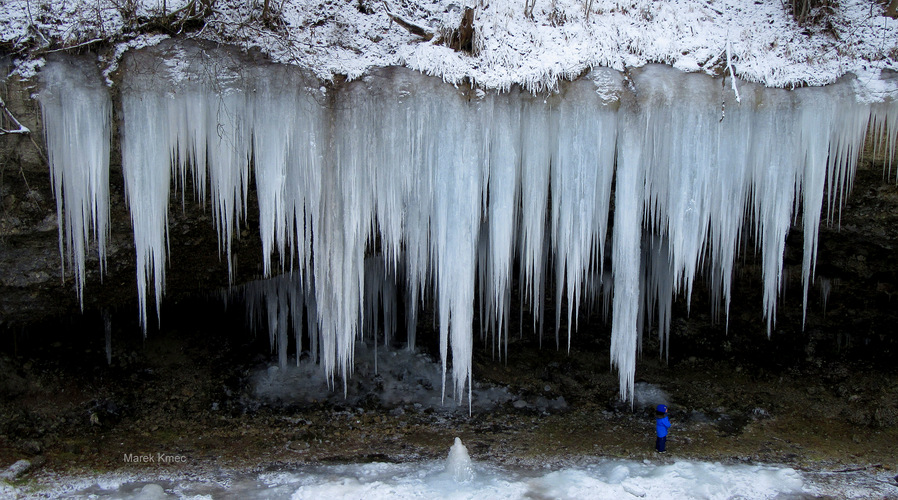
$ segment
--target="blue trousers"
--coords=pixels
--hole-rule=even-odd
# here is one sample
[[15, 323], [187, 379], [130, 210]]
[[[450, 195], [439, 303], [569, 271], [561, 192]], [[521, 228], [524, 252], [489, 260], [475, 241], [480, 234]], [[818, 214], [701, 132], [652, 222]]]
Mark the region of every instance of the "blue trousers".
[[666, 450], [666, 444], [667, 436], [663, 436], [665, 437], [657, 437], [656, 440], [656, 451], [661, 452], [665, 452]]

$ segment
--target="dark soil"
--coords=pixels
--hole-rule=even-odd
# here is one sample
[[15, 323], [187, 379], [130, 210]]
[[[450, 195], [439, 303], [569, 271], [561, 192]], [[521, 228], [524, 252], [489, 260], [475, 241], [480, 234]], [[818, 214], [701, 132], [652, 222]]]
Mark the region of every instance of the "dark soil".
[[[255, 336], [243, 326], [243, 310], [226, 310], [216, 301], [201, 299], [163, 306], [163, 329], [151, 330], [145, 340], [130, 311], [112, 315], [112, 362], [107, 364], [103, 317], [83, 317], [66, 324], [50, 323], [13, 336], [0, 357], [0, 465], [24, 458], [45, 457], [45, 467], [63, 473], [186, 467], [244, 467], [275, 463], [402, 461], [443, 458], [456, 435], [462, 438], [474, 459], [517, 465], [572, 462], [594, 456], [640, 459], [653, 457], [654, 421], [651, 409], [634, 408], [619, 401], [617, 373], [610, 369], [605, 327], [577, 332], [570, 350], [555, 348], [554, 334], [541, 349], [534, 334], [512, 339], [506, 361], [493, 360], [488, 345], [475, 347], [475, 382], [506, 387], [521, 400], [565, 398], [566, 406], [555, 410], [508, 402], [486, 412], [381, 405], [375, 395], [360, 405], [308, 402], [287, 404], [253, 397], [248, 374], [277, 361], [269, 352], [267, 336]], [[669, 362], [658, 359], [656, 342], [648, 338], [637, 371], [638, 381], [655, 385], [669, 395], [673, 429], [669, 443], [669, 457], [730, 462], [766, 462], [812, 469], [837, 469], [861, 466], [894, 467], [898, 389], [897, 372], [862, 359], [805, 356], [791, 361], [791, 343], [762, 335], [752, 339], [768, 356], [729, 354], [723, 345], [686, 357], [687, 330], [702, 322], [701, 314], [675, 329]], [[185, 455], [188, 464], [128, 464], [123, 457], [127, 454]], [[721, 343], [749, 342], [732, 329]]]

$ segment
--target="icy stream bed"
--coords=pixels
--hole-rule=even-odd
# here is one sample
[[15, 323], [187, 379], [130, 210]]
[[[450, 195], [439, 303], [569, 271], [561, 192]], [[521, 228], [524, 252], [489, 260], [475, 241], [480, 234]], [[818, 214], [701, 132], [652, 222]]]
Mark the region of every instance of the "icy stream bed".
[[5, 491], [23, 498], [132, 499], [312, 499], [363, 498], [367, 500], [394, 498], [510, 499], [525, 498], [582, 499], [587, 498], [688, 498], [715, 499], [744, 498], [887, 498], [897, 489], [885, 479], [863, 472], [836, 473], [802, 472], [784, 466], [715, 463], [679, 460], [646, 460], [642, 462], [596, 458], [583, 460], [581, 465], [562, 467], [511, 467], [470, 460], [463, 444], [457, 439], [446, 460], [402, 463], [358, 463], [331, 465], [274, 466], [251, 471], [209, 470], [203, 473], [109, 473], [94, 477], [44, 477], [34, 490]]

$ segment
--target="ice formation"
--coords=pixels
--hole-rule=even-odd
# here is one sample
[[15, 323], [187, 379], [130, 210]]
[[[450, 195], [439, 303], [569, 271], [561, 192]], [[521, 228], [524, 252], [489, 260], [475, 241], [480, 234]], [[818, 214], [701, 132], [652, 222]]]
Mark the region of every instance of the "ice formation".
[[96, 241], [101, 273], [105, 268], [106, 246], [109, 229], [109, 171], [112, 105], [108, 90], [99, 78], [98, 70], [90, 61], [83, 58], [58, 59], [49, 61], [41, 72], [41, 81], [45, 90], [39, 94], [42, 110], [50, 173], [57, 205], [60, 253], [66, 257], [61, 261], [73, 263], [77, 294], [83, 308], [83, 290], [86, 272], [85, 262], [91, 237]]
[[[624, 74], [601, 68], [551, 94], [536, 95], [514, 90], [502, 93], [455, 87], [402, 68], [385, 68], [352, 83], [326, 88], [298, 68], [250, 63], [238, 53], [186, 44], [168, 43], [127, 57], [122, 88], [122, 165], [134, 229], [141, 320], [144, 324], [151, 280], [157, 312], [164, 285], [169, 194], [172, 179], [183, 187], [191, 174], [200, 200], [209, 196], [222, 252], [228, 260], [240, 219], [246, 215], [249, 182], [256, 184], [265, 276], [289, 275], [246, 288], [247, 299], [266, 321], [282, 367], [287, 364], [291, 333], [297, 354], [303, 351], [303, 323], [308, 323], [309, 350], [332, 380], [352, 374], [354, 342], [383, 323], [385, 341], [398, 329], [397, 301], [404, 300], [409, 344], [414, 346], [417, 314], [423, 300], [433, 301], [438, 327], [444, 386], [458, 400], [471, 390], [471, 353], [476, 316], [481, 335], [504, 355], [513, 280], [518, 279], [522, 306], [530, 308], [539, 331], [545, 322], [545, 294], [554, 290], [556, 340], [576, 329], [580, 303], [601, 299], [612, 320], [611, 359], [619, 371], [621, 398], [633, 397], [635, 362], [641, 336], [655, 322], [666, 347], [673, 294], [690, 295], [697, 275], [708, 275], [715, 301], [728, 311], [734, 262], [744, 240], [753, 243], [761, 257], [768, 333], [775, 326], [776, 298], [781, 288], [786, 234], [800, 213], [805, 236], [803, 275], [805, 294], [813, 278], [818, 225], [823, 211], [832, 218], [850, 187], [858, 154], [870, 125], [891, 154], [895, 149], [898, 109], [894, 96], [860, 98], [850, 78], [836, 85], [787, 91], [739, 81], [739, 99], [726, 82], [661, 66], [647, 66]], [[54, 163], [79, 173], [95, 167], [78, 156], [85, 150], [100, 153], [108, 146], [108, 133], [87, 134], [71, 116], [109, 124], [106, 108], [77, 109], [58, 105], [43, 99], [50, 147]], [[95, 211], [75, 210], [66, 191], [66, 225], [85, 227]], [[89, 146], [72, 152], [59, 142], [68, 132]], [[91, 194], [94, 185], [85, 180], [72, 191]], [[48, 96], [64, 87], [47, 76]]]
[[461, 483], [471, 481], [474, 477], [474, 471], [470, 457], [467, 449], [463, 444], [460, 438], [455, 437], [454, 443], [451, 447], [446, 462], [446, 473], [450, 475], [455, 482]]
[[[497, 499], [546, 498], [569, 500], [588, 498], [616, 498], [715, 499], [748, 498], [763, 499], [816, 497], [833, 498], [884, 498], [892, 494], [891, 478], [882, 472], [859, 471], [837, 474], [761, 464], [730, 464], [684, 461], [644, 461], [587, 459], [565, 467], [540, 463], [520, 457], [521, 465], [507, 466], [486, 460], [478, 460], [476, 472], [468, 480], [457, 482], [447, 470], [447, 460], [347, 463], [329, 465], [311, 464], [282, 465], [276, 468], [257, 467], [251, 471], [217, 467], [211, 470], [142, 470], [74, 475], [42, 475], [35, 479], [45, 498], [143, 499], [154, 493], [169, 499], [165, 492], [184, 498], [239, 498], [249, 500], [279, 500], [316, 498], [363, 498], [367, 500], [391, 500], [397, 498]], [[26, 486], [9, 486], [10, 498], [27, 494]]]

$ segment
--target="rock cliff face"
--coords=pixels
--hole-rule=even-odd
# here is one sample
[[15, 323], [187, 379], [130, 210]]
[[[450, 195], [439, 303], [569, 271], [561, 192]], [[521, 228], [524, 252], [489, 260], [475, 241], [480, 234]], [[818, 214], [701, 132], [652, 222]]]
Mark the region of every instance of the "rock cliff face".
[[[533, 335], [529, 316], [518, 317], [518, 302], [512, 302], [511, 335], [510, 356], [498, 363], [482, 340], [475, 340], [474, 382], [501, 386], [513, 399], [475, 416], [412, 404], [389, 406], [378, 396], [384, 380], [376, 376], [353, 404], [267, 400], [254, 392], [252, 379], [276, 361], [267, 337], [248, 332], [240, 305], [222, 312], [220, 291], [228, 287], [228, 265], [220, 255], [209, 207], [172, 191], [169, 218], [171, 250], [160, 326], [152, 313], [146, 340], [139, 325], [133, 233], [125, 200], [119, 137], [114, 137], [110, 176], [111, 228], [105, 276], [100, 276], [96, 248], [88, 252], [83, 312], [79, 306], [70, 264], [61, 269], [57, 218], [34, 84], [10, 78], [0, 83], [0, 97], [32, 134], [0, 135], [0, 461], [11, 463], [25, 455], [46, 455], [53, 468], [122, 468], [120, 449], [179, 452], [201, 466], [219, 467], [221, 458], [256, 466], [262, 461], [410, 460], [445, 456], [445, 436], [456, 432], [473, 442], [474, 460], [566, 460], [587, 454], [650, 459], [651, 440], [643, 438], [652, 416], [619, 403], [616, 376], [608, 372], [609, 330], [598, 313], [582, 308], [571, 353], [556, 349], [550, 320], [541, 343]], [[858, 463], [888, 463], [898, 421], [898, 386], [895, 371], [898, 278], [894, 251], [898, 244], [898, 185], [880, 150], [864, 150], [852, 191], [833, 224], [821, 223], [816, 282], [811, 291], [806, 324], [802, 329], [802, 237], [800, 220], [794, 223], [786, 245], [783, 293], [780, 297], [775, 328], [768, 340], [762, 305], [761, 259], [747, 243], [736, 269], [729, 319], [712, 315], [706, 282], [697, 282], [690, 304], [681, 296], [674, 303], [669, 358], [659, 362], [656, 331], [646, 335], [638, 373], [640, 387], [659, 387], [669, 395], [677, 426], [675, 455], [708, 460], [762, 461], [837, 468]], [[250, 210], [235, 243], [234, 286], [258, 278], [263, 274], [257, 210]], [[437, 357], [433, 305], [419, 317], [419, 347]], [[257, 206], [255, 187], [250, 185], [248, 206]], [[556, 304], [548, 300], [546, 317], [553, 318]], [[110, 334], [103, 346], [104, 327]]]
[[[135, 262], [133, 232], [125, 198], [117, 127], [110, 168], [110, 238], [107, 250], [107, 266], [105, 274], [101, 275], [95, 240], [87, 253], [84, 310], [80, 309], [70, 262], [66, 262], [60, 253], [59, 224], [42, 128], [40, 106], [32, 97], [38, 82], [10, 78], [0, 83], [0, 91], [10, 113], [31, 130], [31, 134], [11, 134], [0, 136], [0, 186], [3, 207], [0, 216], [0, 317], [0, 329], [27, 329], [29, 324], [61, 320], [68, 322], [74, 317], [95, 315], [102, 310], [116, 311], [125, 309], [136, 312]], [[169, 217], [173, 258], [168, 264], [167, 296], [175, 300], [183, 295], [214, 293], [229, 286], [227, 263], [219, 257], [217, 238], [208, 209], [188, 195], [183, 204], [181, 193], [172, 191]], [[262, 273], [256, 216], [251, 212], [239, 240], [235, 244], [235, 284], [256, 278]]]
[[[31, 325], [57, 321], [69, 323], [111, 312], [136, 317], [135, 255], [130, 219], [125, 202], [118, 135], [113, 140], [110, 178], [111, 232], [106, 273], [101, 277], [95, 248], [88, 253], [83, 313], [78, 304], [69, 263], [63, 268], [60, 257], [56, 203], [50, 181], [38, 104], [31, 97], [36, 83], [9, 78], [0, 84], [0, 91], [10, 112], [31, 130], [31, 134], [0, 135], [0, 298], [0, 331], [7, 339], [14, 331], [27, 331]], [[787, 337], [805, 357], [856, 355], [858, 359], [886, 362], [894, 351], [893, 327], [897, 319], [893, 299], [898, 281], [894, 252], [898, 239], [898, 189], [887, 163], [880, 147], [874, 156], [871, 144], [861, 160], [853, 190], [834, 222], [821, 224], [816, 284], [812, 290], [806, 327], [801, 325], [801, 225], [795, 223], [787, 243], [784, 294], [780, 297], [774, 337]], [[678, 297], [675, 307], [672, 357], [707, 352], [736, 357], [742, 350], [762, 356], [767, 350], [761, 312], [760, 260], [748, 246], [736, 272], [735, 291], [726, 334], [725, 318], [713, 321], [701, 283], [691, 298], [691, 314], [686, 313], [686, 299]], [[171, 248], [164, 298], [175, 303], [183, 297], [218, 293], [229, 286], [227, 264], [218, 252], [218, 241], [208, 207], [176, 191], [171, 192], [169, 219]], [[251, 209], [236, 241], [234, 285], [260, 277], [262, 269], [257, 213]], [[251, 185], [248, 206], [256, 206], [254, 189]], [[584, 327], [604, 329], [600, 324]], [[162, 321], [167, 321], [163, 304]]]

